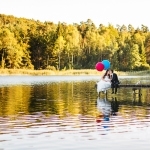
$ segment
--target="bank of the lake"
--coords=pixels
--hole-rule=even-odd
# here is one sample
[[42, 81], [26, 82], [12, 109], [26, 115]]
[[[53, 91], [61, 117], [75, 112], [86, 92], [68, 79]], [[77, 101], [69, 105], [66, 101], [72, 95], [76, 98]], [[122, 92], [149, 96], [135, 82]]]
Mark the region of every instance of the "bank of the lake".
[[[95, 69], [90, 69], [74, 70], [65, 70], [57, 71], [59, 70], [52, 71], [54, 70], [33, 70], [17, 69], [0, 69], [0, 75], [100, 75], [104, 74], [105, 70], [100, 72]], [[125, 75], [129, 76], [127, 75], [148, 75], [150, 74], [150, 70], [146, 70], [148, 71], [133, 71], [127, 72], [115, 71], [117, 74], [121, 76], [121, 75], [125, 76]]]

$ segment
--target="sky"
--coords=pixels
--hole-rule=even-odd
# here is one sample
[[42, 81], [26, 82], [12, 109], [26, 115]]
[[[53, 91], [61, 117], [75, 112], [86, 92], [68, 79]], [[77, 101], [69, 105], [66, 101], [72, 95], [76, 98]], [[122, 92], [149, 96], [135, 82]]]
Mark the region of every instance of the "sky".
[[59, 22], [64, 22], [68, 24], [78, 23], [78, 24], [83, 21], [85, 22], [90, 18], [97, 27], [101, 24], [106, 25], [111, 24], [115, 26], [118, 25], [122, 26], [123, 24], [127, 26], [130, 24], [135, 28], [139, 27], [140, 28], [142, 24], [149, 27], [150, 30], [150, 0], [0, 0], [0, 14], [11, 15], [15, 16], [16, 17], [21, 17], [29, 19], [39, 20], [43, 22], [45, 21], [49, 21], [57, 24]]

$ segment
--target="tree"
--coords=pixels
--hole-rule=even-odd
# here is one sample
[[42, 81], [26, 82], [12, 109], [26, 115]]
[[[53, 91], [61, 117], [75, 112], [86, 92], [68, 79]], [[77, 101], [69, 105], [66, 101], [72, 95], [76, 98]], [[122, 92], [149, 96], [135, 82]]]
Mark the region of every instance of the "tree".
[[131, 58], [128, 60], [131, 60], [127, 63], [129, 63], [129, 70], [138, 70], [140, 68], [141, 64], [141, 59], [139, 53], [139, 48], [137, 44], [133, 44], [132, 48], [131, 46], [129, 57]]
[[56, 39], [55, 43], [55, 47], [54, 45], [55, 52], [58, 56], [58, 70], [60, 70], [60, 57], [62, 50], [63, 52], [65, 41], [63, 37], [64, 36], [60, 36]]
[[145, 42], [144, 46], [145, 45], [146, 56], [146, 60], [149, 65], [150, 65], [150, 33], [149, 33], [146, 38]]
[[26, 54], [25, 54], [23, 50], [23, 46], [19, 45], [17, 41], [14, 36], [14, 34], [10, 32], [10, 30], [4, 27], [4, 28], [1, 29], [0, 34], [0, 47], [1, 63], [1, 67], [3, 68], [7, 67], [5, 68], [18, 68], [18, 69], [22, 67], [23, 65], [24, 67], [23, 61], [22, 61]]

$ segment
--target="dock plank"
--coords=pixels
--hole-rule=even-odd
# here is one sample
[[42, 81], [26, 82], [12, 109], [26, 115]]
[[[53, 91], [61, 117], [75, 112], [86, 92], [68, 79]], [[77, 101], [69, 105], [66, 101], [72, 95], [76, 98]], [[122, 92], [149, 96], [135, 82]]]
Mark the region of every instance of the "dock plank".
[[150, 88], [150, 84], [136, 84], [138, 85], [134, 84], [120, 84], [119, 87], [130, 88]]

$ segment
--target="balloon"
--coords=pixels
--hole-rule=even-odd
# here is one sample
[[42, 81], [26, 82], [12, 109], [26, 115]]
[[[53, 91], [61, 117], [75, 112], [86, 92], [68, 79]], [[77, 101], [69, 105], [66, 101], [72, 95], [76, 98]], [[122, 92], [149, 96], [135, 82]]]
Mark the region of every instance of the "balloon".
[[95, 67], [98, 71], [102, 71], [104, 68], [104, 64], [102, 62], [98, 62]]
[[102, 62], [104, 65], [104, 70], [106, 70], [110, 68], [110, 62], [107, 60], [103, 60]]

